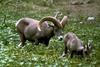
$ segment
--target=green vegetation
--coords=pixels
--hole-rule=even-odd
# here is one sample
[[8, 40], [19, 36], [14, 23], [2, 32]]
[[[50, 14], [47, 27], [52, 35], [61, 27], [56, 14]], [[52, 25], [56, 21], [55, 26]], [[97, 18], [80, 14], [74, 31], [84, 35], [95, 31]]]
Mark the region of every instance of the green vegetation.
[[[0, 67], [99, 67], [100, 65], [100, 44], [100, 14], [96, 15], [97, 18], [95, 23], [86, 23], [85, 19], [86, 19], [87, 16], [84, 16], [79, 13], [78, 15], [73, 16], [73, 14], [70, 15], [70, 11], [71, 12], [69, 9], [67, 10], [65, 5], [67, 5], [66, 0], [63, 0], [58, 2], [58, 0], [54, 0], [54, 2], [48, 5], [49, 1], [47, 0], [0, 0]], [[75, 33], [79, 38], [83, 40], [86, 45], [89, 39], [93, 40], [93, 47], [94, 47], [91, 53], [90, 52], [90, 56], [88, 56], [82, 59], [79, 59], [77, 56], [72, 58], [65, 56], [67, 57], [60, 58], [60, 57], [64, 50], [64, 45], [63, 41], [57, 41], [55, 37], [51, 39], [51, 40], [48, 47], [42, 44], [36, 45], [32, 45], [28, 40], [24, 48], [20, 49], [16, 47], [20, 42], [19, 36], [17, 31], [16, 30], [15, 24], [17, 20], [23, 17], [30, 17], [38, 20], [43, 17], [49, 15], [54, 16], [56, 11], [59, 11], [63, 13], [63, 17], [64, 15], [68, 15], [69, 17], [69, 22], [64, 29], [64, 33], [70, 32], [71, 31]], [[81, 20], [85, 23], [81, 24], [80, 25]], [[97, 2], [100, 0], [96, 0]], [[62, 18], [61, 16], [60, 18]]]

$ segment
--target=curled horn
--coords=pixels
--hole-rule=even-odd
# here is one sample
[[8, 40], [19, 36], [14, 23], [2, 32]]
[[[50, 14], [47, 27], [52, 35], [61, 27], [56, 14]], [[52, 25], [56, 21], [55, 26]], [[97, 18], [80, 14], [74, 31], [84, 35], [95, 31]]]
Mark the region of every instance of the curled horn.
[[39, 23], [38, 28], [39, 31], [41, 31], [40, 27], [43, 22], [46, 21], [50, 21], [58, 28], [62, 28], [62, 26], [58, 20], [54, 17], [50, 16], [49, 16], [42, 18]]
[[64, 16], [60, 23], [62, 25], [63, 29], [66, 24], [68, 20], [68, 17], [66, 16]]

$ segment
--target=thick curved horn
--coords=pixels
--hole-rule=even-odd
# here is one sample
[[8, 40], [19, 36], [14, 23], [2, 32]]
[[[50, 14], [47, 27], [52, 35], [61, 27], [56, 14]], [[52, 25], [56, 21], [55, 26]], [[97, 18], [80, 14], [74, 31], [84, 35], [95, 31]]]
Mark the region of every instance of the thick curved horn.
[[66, 16], [64, 16], [60, 23], [62, 25], [63, 29], [68, 20], [68, 17]]
[[58, 28], [62, 28], [62, 26], [58, 20], [54, 17], [50, 16], [49, 16], [42, 18], [39, 23], [38, 27], [39, 31], [40, 29], [41, 31], [40, 26], [44, 21], [50, 21]]

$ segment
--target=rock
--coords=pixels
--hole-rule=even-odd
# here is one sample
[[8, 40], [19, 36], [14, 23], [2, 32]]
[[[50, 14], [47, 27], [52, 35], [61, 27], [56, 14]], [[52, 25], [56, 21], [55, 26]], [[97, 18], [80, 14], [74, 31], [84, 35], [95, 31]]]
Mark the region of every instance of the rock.
[[73, 5], [77, 5], [88, 4], [92, 2], [91, 0], [75, 0], [71, 1], [72, 6]]
[[79, 1], [72, 1], [71, 4], [74, 5], [80, 5], [85, 4], [83, 2]]
[[90, 16], [87, 18], [87, 22], [92, 23], [94, 23], [96, 19], [94, 18], [96, 17]]

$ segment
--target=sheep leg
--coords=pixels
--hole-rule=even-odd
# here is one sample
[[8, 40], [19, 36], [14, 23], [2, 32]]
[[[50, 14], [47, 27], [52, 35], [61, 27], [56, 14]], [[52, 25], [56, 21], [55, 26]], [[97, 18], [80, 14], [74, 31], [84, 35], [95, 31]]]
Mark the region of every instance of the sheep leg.
[[65, 54], [67, 54], [67, 47], [65, 47]]
[[71, 51], [71, 58], [72, 58], [75, 51]]
[[63, 52], [62, 57], [64, 57], [67, 53], [68, 47], [67, 49], [66, 42], [64, 42], [65, 47], [65, 51]]
[[63, 52], [62, 57], [66, 56], [67, 52], [67, 47], [65, 47], [65, 51]]
[[49, 43], [50, 42], [46, 41], [44, 43], [47, 47]]
[[68, 51], [67, 45], [66, 41], [65, 43], [64, 41], [65, 50], [65, 54], [67, 54], [67, 49]]
[[81, 54], [82, 58], [85, 57], [84, 51], [82, 50], [81, 49]]
[[65, 47], [65, 51], [63, 53], [61, 57], [65, 57], [67, 53], [67, 47]]
[[39, 42], [36, 38], [35, 40], [35, 45], [38, 45], [39, 43]]
[[25, 43], [26, 40], [24, 34], [20, 34], [21, 43], [17, 46], [19, 47], [23, 47]]
[[47, 47], [49, 43], [49, 39], [48, 39], [44, 41], [44, 43]]

